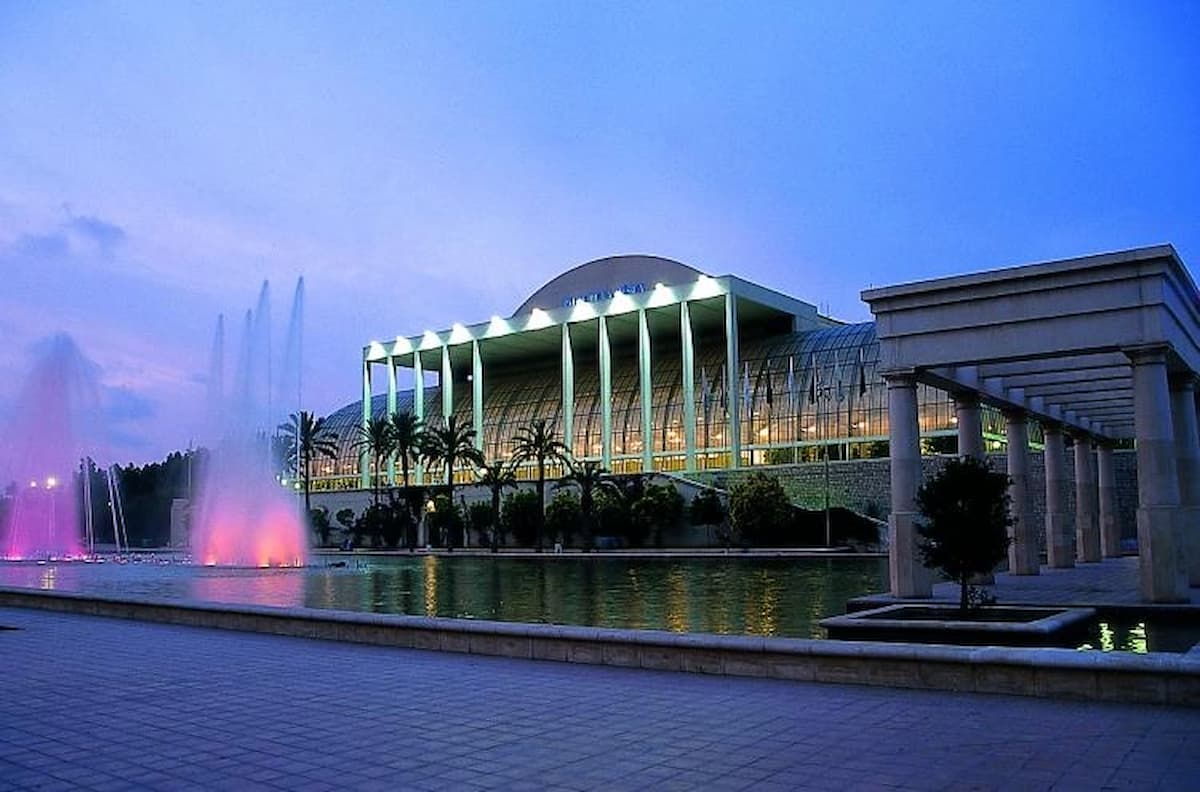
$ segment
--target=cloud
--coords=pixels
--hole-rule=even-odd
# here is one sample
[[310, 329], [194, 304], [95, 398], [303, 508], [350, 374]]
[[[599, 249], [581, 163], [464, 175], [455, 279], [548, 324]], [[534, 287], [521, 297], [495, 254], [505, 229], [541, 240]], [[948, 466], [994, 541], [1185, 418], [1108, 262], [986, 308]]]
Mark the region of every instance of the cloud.
[[28, 233], [18, 236], [7, 250], [0, 248], [0, 255], [7, 254], [22, 258], [45, 262], [56, 262], [73, 257], [86, 259], [90, 257], [110, 260], [119, 247], [127, 241], [128, 235], [122, 227], [94, 216], [68, 214], [67, 219], [60, 221], [48, 230], [38, 233]]
[[107, 256], [112, 255], [113, 251], [127, 239], [127, 234], [121, 227], [92, 216], [73, 216], [65, 224], [68, 229], [96, 246], [101, 254]]
[[155, 417], [157, 413], [157, 407], [153, 400], [127, 387], [105, 387], [101, 397], [105, 414], [110, 426], [143, 421]]

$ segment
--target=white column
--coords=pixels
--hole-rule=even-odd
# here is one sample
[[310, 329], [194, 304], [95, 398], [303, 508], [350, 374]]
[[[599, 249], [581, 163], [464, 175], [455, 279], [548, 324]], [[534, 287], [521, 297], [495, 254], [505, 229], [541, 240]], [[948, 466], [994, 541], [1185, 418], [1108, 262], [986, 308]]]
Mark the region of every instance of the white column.
[[[364, 360], [363, 365], [362, 396], [362, 426], [364, 430], [372, 416], [372, 398], [371, 365], [368, 361]], [[367, 449], [364, 444], [360, 450], [359, 464], [360, 470], [360, 487], [364, 489], [371, 487], [369, 466], [370, 462]]]
[[440, 387], [442, 400], [442, 419], [445, 423], [453, 414], [454, 399], [453, 388], [453, 375], [448, 345], [442, 345], [441, 350], [441, 356], [442, 360], [441, 367]]
[[1113, 449], [1108, 443], [1099, 443], [1096, 450], [1098, 478], [1099, 519], [1103, 557], [1117, 557], [1121, 556], [1120, 541], [1120, 528], [1116, 516], [1116, 491]]
[[1039, 554], [1037, 530], [1034, 523], [1029, 490], [1029, 464], [1027, 416], [1022, 410], [1005, 411], [1006, 425], [1008, 475], [1010, 479], [1010, 515], [1014, 522], [1009, 528], [1009, 535], [1012, 540], [1009, 549], [1009, 572], [1015, 575], [1035, 575], [1039, 573]]
[[889, 519], [889, 565], [891, 594], [898, 597], [931, 597], [931, 574], [921, 563], [917, 542], [915, 497], [922, 478], [920, 453], [916, 382], [914, 374], [907, 372], [884, 373], [888, 390], [891, 508]]
[[639, 373], [643, 472], [653, 472], [653, 452], [652, 375], [651, 342], [645, 308], [638, 310], [639, 340]]
[[1141, 598], [1151, 602], [1179, 602], [1187, 599], [1186, 580], [1179, 567], [1179, 555], [1182, 549], [1177, 541], [1176, 528], [1179, 517], [1179, 487], [1166, 365], [1166, 348], [1154, 347], [1128, 351], [1133, 367], [1139, 504], [1137, 517]]
[[1200, 585], [1200, 441], [1198, 437], [1197, 418], [1195, 405], [1196, 383], [1195, 376], [1189, 373], [1170, 378], [1171, 398], [1177, 469], [1179, 482], [1181, 519], [1177, 531], [1189, 584], [1195, 586]]
[[[415, 351], [413, 366], [414, 380], [413, 403], [414, 415], [417, 421], [423, 424], [425, 418], [424, 401], [424, 376], [420, 353]], [[424, 482], [424, 463], [418, 458], [413, 468], [413, 483], [421, 486]]]
[[1075, 566], [1075, 559], [1073, 535], [1065, 508], [1064, 498], [1066, 485], [1065, 454], [1064, 438], [1061, 425], [1045, 422], [1043, 426], [1044, 438], [1044, 462], [1046, 486], [1046, 503], [1045, 520], [1047, 559], [1048, 566], [1055, 568], [1068, 568]]
[[483, 389], [483, 366], [479, 342], [476, 338], [472, 343], [472, 408], [473, 428], [475, 432], [475, 448], [481, 452], [484, 452], [484, 412]]
[[561, 386], [562, 394], [563, 432], [564, 443], [570, 452], [574, 454], [574, 388], [573, 352], [571, 340], [569, 324], [564, 322], [562, 326]]
[[728, 446], [730, 454], [729, 468], [741, 467], [741, 395], [739, 379], [739, 338], [736, 296], [730, 291], [726, 294], [725, 307], [726, 367], [726, 400], [728, 412]]
[[[387, 356], [387, 416], [389, 420], [397, 413], [397, 381], [395, 359], [391, 356]], [[395, 486], [396, 478], [395, 474], [396, 464], [396, 458], [394, 453], [388, 457], [388, 482], [390, 486]]]
[[599, 357], [601, 400], [601, 436], [602, 452], [601, 463], [603, 467], [611, 469], [612, 453], [612, 392], [611, 369], [611, 350], [606, 319], [603, 315], [598, 318], [599, 330]]
[[685, 469], [689, 472], [696, 471], [697, 421], [695, 399], [695, 377], [694, 366], [695, 354], [693, 332], [688, 303], [686, 300], [680, 303], [681, 331], [681, 355], [684, 435], [685, 447]]
[[982, 434], [981, 410], [978, 395], [973, 392], [962, 392], [953, 394], [956, 410], [958, 441], [958, 452], [960, 456], [967, 456], [982, 460], [986, 457]]
[[1101, 547], [1097, 511], [1097, 491], [1096, 478], [1093, 466], [1093, 457], [1090, 436], [1079, 434], [1074, 436], [1074, 463], [1076, 487], [1076, 561], [1087, 563], [1093, 563], [1101, 561]]

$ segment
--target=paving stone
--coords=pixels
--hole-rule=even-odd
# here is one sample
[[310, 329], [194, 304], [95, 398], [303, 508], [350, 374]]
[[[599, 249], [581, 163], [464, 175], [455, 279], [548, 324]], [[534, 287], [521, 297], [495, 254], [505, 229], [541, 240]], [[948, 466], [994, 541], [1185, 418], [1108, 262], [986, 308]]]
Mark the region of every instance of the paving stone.
[[966, 789], [1195, 788], [1200, 754], [1200, 710], [725, 677], [436, 653], [0, 608], [0, 622], [21, 628], [0, 634], [0, 789], [270, 789], [656, 789]]

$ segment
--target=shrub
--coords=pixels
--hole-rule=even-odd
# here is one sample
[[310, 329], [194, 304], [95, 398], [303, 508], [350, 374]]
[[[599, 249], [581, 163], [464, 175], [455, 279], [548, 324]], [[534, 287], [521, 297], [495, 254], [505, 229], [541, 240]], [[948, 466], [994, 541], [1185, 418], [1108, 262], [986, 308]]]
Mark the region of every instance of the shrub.
[[792, 506], [778, 478], [759, 472], [755, 472], [731, 486], [729, 500], [729, 517], [732, 529], [748, 543], [759, 545], [781, 544], [785, 542], [787, 530], [792, 518]]
[[506, 534], [511, 534], [518, 545], [532, 546], [537, 539], [538, 519], [540, 508], [540, 499], [535, 491], [519, 491], [506, 496], [501, 511], [501, 527], [502, 537]]
[[579, 499], [573, 492], [565, 491], [559, 491], [553, 498], [546, 511], [546, 528], [548, 535], [552, 540], [556, 538], [565, 546], [571, 543], [575, 532], [582, 522], [582, 513]]
[[328, 509], [321, 507], [317, 507], [310, 510], [309, 515], [309, 524], [317, 535], [321, 546], [326, 546], [329, 542], [329, 536], [332, 530], [332, 526], [330, 522]]
[[486, 545], [490, 543], [490, 536], [492, 528], [492, 519], [491, 504], [486, 501], [474, 501], [467, 508], [467, 521], [471, 530], [476, 531], [479, 545]]
[[921, 486], [915, 501], [923, 520], [918, 526], [918, 547], [925, 565], [960, 583], [960, 609], [965, 613], [969, 606], [969, 580], [976, 575], [988, 574], [1004, 559], [1010, 540], [1006, 532], [1011, 522], [1008, 511], [1008, 476], [991, 470], [987, 463], [970, 457], [950, 459], [935, 476]]
[[674, 485], [650, 485], [645, 487], [642, 496], [630, 505], [630, 523], [632, 529], [628, 535], [632, 546], [639, 546], [643, 544], [648, 534], [653, 534], [655, 546], [661, 547], [663, 529], [677, 526], [683, 514], [684, 502]]
[[594, 506], [594, 517], [597, 527], [596, 533], [599, 535], [624, 539], [629, 534], [630, 524], [629, 510], [627, 503], [620, 493], [610, 490], [601, 490], [596, 492]]
[[707, 489], [699, 492], [693, 499], [689, 508], [689, 516], [691, 524], [697, 526], [717, 525], [723, 522], [725, 518], [725, 508], [720, 497], [715, 490]]
[[462, 545], [463, 541], [464, 520], [462, 511], [458, 505], [452, 501], [448, 495], [437, 495], [434, 500], [434, 510], [428, 514], [428, 525], [430, 530], [438, 539], [440, 544], [448, 548]]

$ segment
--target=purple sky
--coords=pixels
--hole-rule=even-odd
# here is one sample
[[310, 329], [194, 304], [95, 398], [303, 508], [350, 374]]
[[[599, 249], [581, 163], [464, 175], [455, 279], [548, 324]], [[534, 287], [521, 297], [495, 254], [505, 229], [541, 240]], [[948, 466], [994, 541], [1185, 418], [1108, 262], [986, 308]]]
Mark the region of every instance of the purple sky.
[[734, 273], [820, 305], [842, 319], [868, 318], [857, 294], [863, 287], [1170, 240], [1191, 267], [1200, 266], [1200, 5], [1192, 3], [511, 3], [0, 3], [0, 418], [6, 412], [33, 350], [45, 336], [65, 329], [100, 368], [116, 458], [145, 462], [187, 445], [199, 425], [213, 324], [219, 311], [234, 319], [253, 304], [262, 279], [272, 280], [280, 335], [296, 276], [307, 281], [306, 406], [323, 414], [357, 397], [360, 348], [366, 341], [507, 314], [548, 278], [585, 260], [614, 253], [645, 252], [673, 257], [716, 275]]

